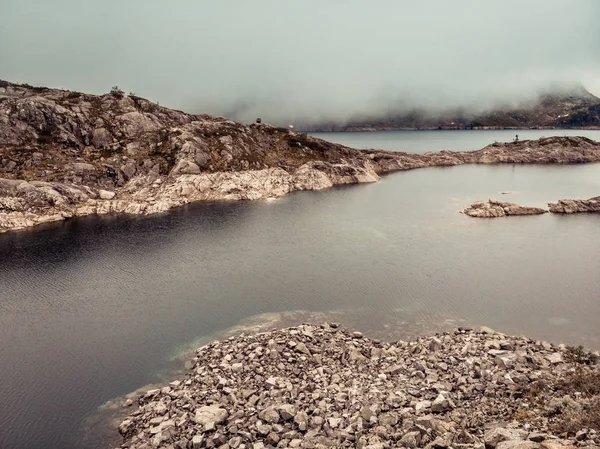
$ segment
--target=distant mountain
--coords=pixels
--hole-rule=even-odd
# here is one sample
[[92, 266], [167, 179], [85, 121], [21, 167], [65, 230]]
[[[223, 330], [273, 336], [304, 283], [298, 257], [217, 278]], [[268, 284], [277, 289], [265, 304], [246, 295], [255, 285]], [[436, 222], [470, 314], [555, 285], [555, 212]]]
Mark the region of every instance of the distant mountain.
[[308, 131], [368, 131], [430, 129], [520, 129], [543, 128], [600, 128], [600, 99], [589, 92], [582, 85], [574, 88], [542, 93], [534, 100], [515, 106], [498, 107], [489, 111], [472, 113], [460, 108], [434, 113], [416, 108], [408, 112], [383, 116], [370, 116], [358, 117], [345, 124], [327, 123], [316, 123], [303, 127]]

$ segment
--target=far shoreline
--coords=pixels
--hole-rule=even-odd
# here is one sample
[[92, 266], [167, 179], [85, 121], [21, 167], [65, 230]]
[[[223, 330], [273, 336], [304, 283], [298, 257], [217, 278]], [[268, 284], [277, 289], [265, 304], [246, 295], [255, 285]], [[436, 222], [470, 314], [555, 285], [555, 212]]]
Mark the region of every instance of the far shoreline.
[[549, 128], [537, 127], [535, 128], [374, 128], [354, 129], [331, 131], [312, 131], [300, 130], [300, 132], [310, 135], [319, 134], [359, 133], [393, 132], [400, 132], [413, 131], [417, 132], [424, 131], [600, 131], [600, 127], [576, 128]]

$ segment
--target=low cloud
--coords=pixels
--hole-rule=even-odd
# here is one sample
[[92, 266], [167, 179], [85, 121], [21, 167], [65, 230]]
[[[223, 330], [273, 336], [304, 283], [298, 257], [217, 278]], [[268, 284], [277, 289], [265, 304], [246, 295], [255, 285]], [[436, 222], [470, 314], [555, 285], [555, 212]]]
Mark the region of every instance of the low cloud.
[[594, 19], [600, 16], [600, 4], [597, 0], [463, 1], [428, 0], [418, 1], [294, 0], [218, 1], [180, 0], [168, 2], [158, 0], [98, 1], [63, 0], [0, 0], [0, 79], [101, 93], [116, 85], [169, 106], [190, 111], [232, 116], [246, 123], [259, 116], [272, 123], [342, 122], [361, 115], [374, 116], [418, 107], [433, 110], [461, 107], [483, 110], [499, 103], [514, 104], [531, 98], [550, 86], [580, 82], [595, 93], [600, 95], [600, 29]]

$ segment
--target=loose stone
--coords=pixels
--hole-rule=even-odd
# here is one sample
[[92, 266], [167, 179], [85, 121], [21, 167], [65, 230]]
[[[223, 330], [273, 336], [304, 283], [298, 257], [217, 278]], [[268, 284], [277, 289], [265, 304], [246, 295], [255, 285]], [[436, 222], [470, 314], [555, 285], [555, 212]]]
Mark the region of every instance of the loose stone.
[[[395, 448], [558, 449], [598, 447], [600, 436], [594, 429], [581, 429], [565, 438], [553, 433], [552, 422], [563, 413], [581, 413], [586, 403], [580, 392], [569, 393], [556, 388], [535, 389], [537, 385], [558, 385], [559, 380], [575, 372], [565, 347], [501, 334], [487, 327], [477, 331], [464, 329], [402, 342], [378, 342], [330, 324], [319, 326], [305, 325], [253, 335], [243, 335], [212, 343], [198, 350], [185, 377], [164, 388], [151, 390], [140, 396], [118, 428], [124, 439], [122, 449], [265, 449], [290, 447], [319, 449], [332, 448], [390, 449]], [[598, 372], [598, 364], [591, 364], [585, 368], [592, 374]]]

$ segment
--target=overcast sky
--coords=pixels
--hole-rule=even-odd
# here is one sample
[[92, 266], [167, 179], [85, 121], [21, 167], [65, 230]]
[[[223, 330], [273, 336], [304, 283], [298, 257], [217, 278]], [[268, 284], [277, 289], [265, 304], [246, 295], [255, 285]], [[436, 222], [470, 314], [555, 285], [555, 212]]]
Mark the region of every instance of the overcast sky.
[[600, 0], [295, 0], [0, 0], [0, 79], [98, 93], [108, 92], [113, 84], [169, 106], [196, 112], [219, 114], [237, 112], [238, 117], [249, 122], [259, 115], [270, 121], [342, 120], [360, 113], [368, 114], [415, 106], [442, 108], [463, 105], [485, 106], [498, 101], [516, 102], [553, 83], [581, 82], [591, 91], [600, 96]]

